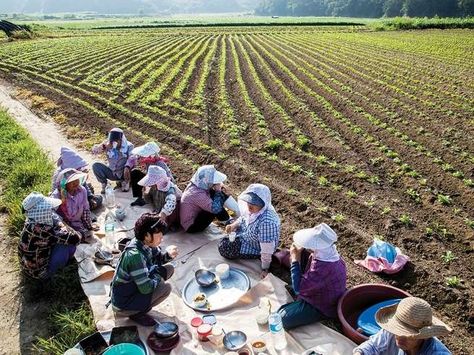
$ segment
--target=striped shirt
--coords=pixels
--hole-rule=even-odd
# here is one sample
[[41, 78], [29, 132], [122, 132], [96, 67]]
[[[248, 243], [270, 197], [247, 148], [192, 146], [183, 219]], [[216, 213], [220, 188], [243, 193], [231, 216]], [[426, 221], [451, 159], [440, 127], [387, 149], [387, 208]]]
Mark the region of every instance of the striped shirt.
[[267, 210], [259, 216], [257, 218], [254, 222], [249, 225], [248, 226], [242, 217], [239, 218], [240, 225], [237, 234], [241, 239], [241, 249], [239, 253], [249, 255], [261, 255], [261, 248], [260, 243], [273, 243], [274, 249], [275, 250], [279, 243], [280, 233], [280, 221], [274, 210]]
[[145, 294], [152, 293], [160, 281], [160, 274], [152, 272], [156, 265], [161, 265], [171, 260], [167, 252], [163, 252], [160, 247], [155, 248], [151, 248], [143, 244], [143, 242], [134, 238], [128, 245], [122, 254], [120, 261], [115, 273], [112, 286], [134, 282], [136, 285], [140, 293]]

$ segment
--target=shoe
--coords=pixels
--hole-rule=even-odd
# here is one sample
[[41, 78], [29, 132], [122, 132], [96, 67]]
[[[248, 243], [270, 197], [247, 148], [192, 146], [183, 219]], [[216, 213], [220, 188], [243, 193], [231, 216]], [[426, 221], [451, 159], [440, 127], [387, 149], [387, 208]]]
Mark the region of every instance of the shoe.
[[156, 325], [157, 323], [154, 319], [154, 318], [144, 313], [140, 313], [135, 315], [129, 316], [129, 320], [130, 319], [135, 322], [142, 326], [147, 327], [151, 327]]
[[101, 186], [101, 194], [104, 195], [105, 195], [105, 190], [107, 186], [107, 185], [106, 183], [102, 183]]
[[122, 184], [122, 192], [128, 192], [130, 188], [130, 183], [128, 181], [124, 181]]
[[132, 206], [142, 206], [146, 205], [146, 201], [142, 198], [140, 197], [135, 200], [135, 201], [130, 204]]

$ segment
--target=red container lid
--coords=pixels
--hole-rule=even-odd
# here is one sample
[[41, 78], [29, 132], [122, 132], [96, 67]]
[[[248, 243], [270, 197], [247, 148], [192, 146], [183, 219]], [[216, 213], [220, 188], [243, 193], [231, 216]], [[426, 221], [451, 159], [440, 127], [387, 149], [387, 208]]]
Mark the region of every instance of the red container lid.
[[197, 329], [197, 331], [198, 335], [205, 336], [210, 335], [212, 331], [212, 326], [208, 324], [201, 324]]
[[203, 321], [201, 317], [195, 317], [191, 320], [191, 324], [192, 326], [197, 328], [198, 327], [202, 324], [203, 324]]

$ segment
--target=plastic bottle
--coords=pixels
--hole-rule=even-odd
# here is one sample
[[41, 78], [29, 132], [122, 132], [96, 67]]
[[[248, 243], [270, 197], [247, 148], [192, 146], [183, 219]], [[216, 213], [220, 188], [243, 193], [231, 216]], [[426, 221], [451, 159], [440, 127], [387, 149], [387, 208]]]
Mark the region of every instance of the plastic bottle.
[[107, 208], [111, 208], [115, 207], [116, 203], [115, 199], [115, 195], [114, 190], [110, 184], [111, 183], [107, 183], [107, 185], [105, 189], [105, 194], [106, 206]]
[[115, 219], [112, 212], [110, 211], [106, 214], [104, 230], [105, 228], [105, 242], [106, 246], [112, 249], [116, 241], [115, 238]]
[[273, 343], [275, 350], [279, 351], [285, 349], [287, 346], [287, 342], [281, 316], [278, 312], [274, 312], [269, 315], [268, 321], [269, 325], [269, 329], [272, 335]]

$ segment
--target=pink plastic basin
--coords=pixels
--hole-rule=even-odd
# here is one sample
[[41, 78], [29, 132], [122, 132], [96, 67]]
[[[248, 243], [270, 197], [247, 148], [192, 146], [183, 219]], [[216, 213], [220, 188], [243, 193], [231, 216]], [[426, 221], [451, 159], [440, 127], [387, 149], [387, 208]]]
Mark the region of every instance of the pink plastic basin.
[[389, 299], [398, 298], [403, 298], [411, 296], [410, 294], [400, 289], [388, 285], [380, 284], [364, 284], [349, 288], [341, 298], [338, 303], [338, 317], [342, 325], [342, 329], [345, 336], [349, 338], [357, 344], [361, 343], [368, 339], [368, 337], [361, 333], [357, 332], [357, 320], [360, 314], [369, 307], [375, 304]]

